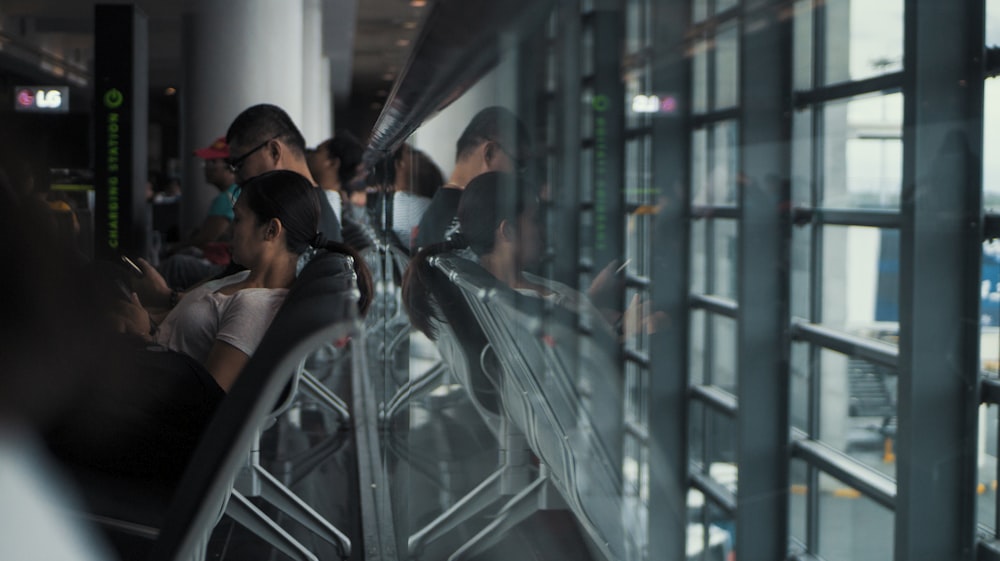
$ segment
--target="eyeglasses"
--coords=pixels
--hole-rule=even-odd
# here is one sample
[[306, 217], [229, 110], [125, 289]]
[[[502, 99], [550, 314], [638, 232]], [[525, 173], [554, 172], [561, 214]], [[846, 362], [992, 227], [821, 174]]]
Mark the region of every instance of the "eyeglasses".
[[276, 135], [253, 148], [237, 158], [230, 158], [226, 160], [226, 162], [229, 168], [234, 174], [239, 172], [246, 160], [248, 158], [257, 151], [263, 148], [272, 141], [277, 139], [282, 135]]
[[530, 166], [531, 160], [529, 157], [517, 156], [507, 149], [501, 142], [494, 140], [491, 141], [508, 157], [513, 164], [516, 172], [522, 174], [528, 170]]

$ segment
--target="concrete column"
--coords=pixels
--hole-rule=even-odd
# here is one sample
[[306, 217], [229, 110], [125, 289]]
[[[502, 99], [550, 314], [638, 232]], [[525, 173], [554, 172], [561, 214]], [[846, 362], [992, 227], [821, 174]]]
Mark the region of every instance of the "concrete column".
[[333, 105], [333, 95], [331, 87], [331, 60], [327, 55], [321, 58], [319, 77], [321, 83], [318, 119], [320, 127], [319, 135], [317, 143], [332, 136], [336, 126], [334, 122]]
[[181, 207], [181, 227], [184, 234], [202, 222], [211, 199], [218, 193], [214, 188], [205, 184], [201, 170], [191, 151], [224, 134], [234, 117], [249, 106], [260, 103], [271, 103], [282, 107], [300, 127], [303, 122], [303, 49], [304, 0], [271, 1], [267, 0], [243, 0], [237, 5], [227, 0], [203, 0], [195, 4], [183, 20], [183, 45], [184, 76], [181, 92], [184, 109], [181, 153], [183, 157], [184, 194]]
[[300, 127], [308, 146], [314, 146], [324, 139], [323, 132], [323, 90], [329, 88], [329, 81], [323, 82], [322, 29], [322, 7], [319, 0], [303, 0], [303, 21], [302, 44], [303, 48], [302, 67], [302, 119]]

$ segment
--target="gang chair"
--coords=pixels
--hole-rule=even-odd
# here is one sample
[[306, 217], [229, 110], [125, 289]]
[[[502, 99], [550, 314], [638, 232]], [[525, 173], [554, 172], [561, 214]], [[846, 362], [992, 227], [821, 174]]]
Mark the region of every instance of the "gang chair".
[[[307, 357], [334, 341], [344, 341], [357, 336], [362, 328], [357, 311], [358, 288], [351, 258], [337, 253], [320, 253], [301, 271], [252, 357], [204, 427], [181, 475], [175, 480], [116, 476], [86, 471], [75, 474], [86, 510], [82, 516], [96, 523], [127, 558], [161, 561], [203, 560], [211, 533], [225, 512], [292, 559], [313, 561], [316, 557], [287, 533], [234, 486], [248, 466], [254, 462], [252, 455], [261, 430], [273, 421], [277, 407], [287, 402], [297, 380], [302, 384], [300, 366]], [[264, 499], [275, 498], [276, 506], [299, 515], [303, 510], [293, 494], [262, 476], [259, 487], [269, 489], [260, 494]], [[351, 555], [349, 538], [324, 526], [321, 521], [310, 521], [323, 537], [335, 538], [342, 558]]]
[[[475, 558], [497, 543], [507, 531], [541, 509], [568, 509], [588, 537], [592, 553], [608, 560], [623, 559], [627, 540], [632, 540], [623, 524], [621, 452], [622, 404], [621, 383], [612, 357], [601, 351], [615, 342], [602, 339], [597, 329], [581, 330], [582, 321], [574, 311], [551, 305], [543, 299], [521, 294], [505, 286], [475, 262], [450, 254], [432, 257], [433, 266], [444, 273], [470, 310], [500, 366], [500, 407], [506, 419], [523, 434], [532, 453], [541, 460], [538, 476], [505, 504], [494, 520], [450, 556], [450, 561]], [[561, 347], [582, 336], [589, 350], [571, 358]]]

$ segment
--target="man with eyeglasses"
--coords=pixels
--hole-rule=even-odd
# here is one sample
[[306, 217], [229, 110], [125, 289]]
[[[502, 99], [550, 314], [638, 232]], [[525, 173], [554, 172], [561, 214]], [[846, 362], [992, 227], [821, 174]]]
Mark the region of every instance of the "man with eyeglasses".
[[[238, 184], [263, 173], [274, 170], [287, 170], [297, 172], [316, 185], [307, 163], [304, 137], [285, 111], [279, 107], [269, 104], [260, 104], [248, 108], [239, 114], [230, 125], [225, 138], [229, 149], [229, 156], [225, 160], [225, 164], [234, 175]], [[172, 285], [146, 261], [140, 259], [139, 264], [145, 275], [142, 281], [134, 285], [141, 301], [154, 307], [169, 309], [174, 307], [185, 294], [184, 289]], [[344, 242], [340, 223], [326, 196], [320, 196], [320, 229], [326, 240]], [[300, 261], [300, 267], [306, 263], [304, 259]], [[231, 268], [220, 274], [232, 272]]]
[[[316, 181], [310, 172], [306, 157], [306, 144], [303, 136], [286, 112], [277, 106], [269, 104], [259, 104], [246, 109], [235, 118], [226, 135], [230, 153], [227, 163], [239, 183], [268, 171], [277, 170], [289, 170], [299, 173], [316, 186]], [[319, 197], [321, 204], [321, 231], [328, 240], [343, 242], [340, 223], [326, 197]]]
[[170, 248], [169, 255], [160, 264], [158, 268], [170, 286], [183, 290], [204, 279], [222, 272], [230, 264], [229, 243], [230, 226], [234, 218], [233, 209], [238, 187], [234, 175], [228, 167], [229, 148], [224, 137], [220, 137], [209, 146], [195, 150], [194, 155], [202, 161], [205, 180], [220, 191], [210, 204], [207, 215], [197, 230], [187, 239]]
[[526, 127], [514, 113], [500, 106], [491, 106], [476, 114], [464, 130], [456, 143], [456, 163], [448, 181], [437, 191], [419, 224], [413, 243], [413, 250], [443, 241], [457, 229], [457, 210], [462, 191], [472, 179], [483, 173], [494, 171], [524, 173], [530, 164], [530, 159], [525, 155], [531, 153], [530, 137]]

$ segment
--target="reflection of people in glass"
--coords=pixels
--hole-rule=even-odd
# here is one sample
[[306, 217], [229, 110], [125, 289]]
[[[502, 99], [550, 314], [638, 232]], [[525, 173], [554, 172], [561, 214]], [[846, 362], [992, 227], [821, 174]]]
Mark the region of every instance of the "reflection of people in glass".
[[427, 270], [427, 259], [436, 254], [451, 251], [464, 251], [464, 255], [475, 261], [500, 282], [519, 292], [552, 300], [558, 304], [600, 315], [584, 295], [563, 284], [534, 275], [524, 270], [538, 262], [543, 252], [543, 233], [538, 215], [539, 207], [536, 188], [516, 180], [513, 175], [499, 172], [488, 172], [475, 177], [462, 193], [458, 208], [459, 233], [454, 235], [447, 241], [422, 249], [415, 257], [407, 271], [403, 287], [403, 298], [413, 325], [433, 338], [435, 330], [431, 321], [441, 319], [425, 296], [430, 290], [426, 284], [432, 277]]
[[436, 193], [444, 182], [442, 172], [426, 153], [403, 144], [396, 156], [395, 170], [392, 227], [402, 246], [409, 249], [411, 245], [413, 234]]
[[444, 240], [452, 228], [462, 191], [471, 180], [480, 174], [492, 171], [518, 172], [527, 166], [527, 155], [530, 151], [530, 138], [526, 127], [513, 113], [502, 107], [496, 106], [484, 109], [475, 115], [456, 142], [456, 164], [448, 180], [435, 195], [431, 204], [421, 220], [414, 242], [416, 248], [424, 247]]
[[435, 278], [429, 273], [427, 259], [436, 254], [451, 251], [463, 251], [494, 277], [507, 286], [523, 294], [544, 298], [577, 312], [601, 319], [598, 323], [611, 332], [630, 334], [642, 329], [652, 330], [662, 314], [650, 314], [647, 306], [635, 300], [624, 314], [598, 311], [588, 296], [566, 285], [528, 272], [539, 261], [544, 249], [544, 234], [539, 214], [538, 189], [513, 175], [499, 172], [488, 172], [475, 177], [462, 193], [457, 212], [459, 231], [446, 241], [423, 249], [415, 256], [407, 271], [403, 286], [403, 299], [413, 325], [433, 339], [435, 334], [433, 320], [442, 320], [425, 295], [431, 292], [426, 284]]

